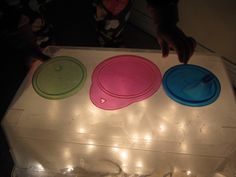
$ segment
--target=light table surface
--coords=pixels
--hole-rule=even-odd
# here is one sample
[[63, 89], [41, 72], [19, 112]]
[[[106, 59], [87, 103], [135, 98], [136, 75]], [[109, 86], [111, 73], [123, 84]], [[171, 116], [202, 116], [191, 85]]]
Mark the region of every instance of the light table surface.
[[89, 97], [89, 89], [91, 85], [91, 76], [93, 71], [98, 64], [109, 57], [127, 54], [141, 56], [150, 60], [160, 68], [162, 75], [171, 67], [179, 64], [176, 54], [170, 54], [168, 58], [162, 58], [161, 53], [153, 50], [102, 49], [92, 48], [52, 47], [48, 47], [48, 53], [53, 56], [71, 56], [80, 60], [85, 66], [87, 70], [87, 78], [83, 87], [79, 92], [72, 96], [61, 100], [49, 100], [40, 96], [34, 91], [31, 81], [36, 66], [31, 70], [19, 89], [2, 123], [10, 145], [16, 168], [20, 170], [36, 171], [35, 175], [43, 173], [50, 177], [56, 174], [68, 171], [68, 174], [78, 167], [84, 169], [95, 171], [117, 171], [117, 167], [113, 163], [118, 164], [126, 174], [152, 174], [151, 176], [161, 177], [170, 172], [178, 176], [186, 176], [209, 177], [218, 171], [225, 171], [222, 165], [231, 162], [231, 171], [236, 169], [232, 164], [233, 158], [232, 154], [236, 151], [236, 107], [233, 90], [223, 64], [219, 57], [202, 53], [197, 53], [191, 58], [190, 63], [198, 65], [208, 69], [217, 76], [221, 84], [221, 94], [215, 102], [207, 106], [201, 107], [188, 107], [175, 102], [166, 95], [162, 87], [152, 96], [145, 100], [134, 103], [122, 109], [110, 111], [101, 109], [93, 105]]

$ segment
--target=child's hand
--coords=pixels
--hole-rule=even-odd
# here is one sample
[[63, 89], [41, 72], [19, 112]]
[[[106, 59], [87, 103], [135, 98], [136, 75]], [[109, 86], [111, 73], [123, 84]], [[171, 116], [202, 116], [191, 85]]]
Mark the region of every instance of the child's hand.
[[190, 58], [193, 54], [196, 46], [196, 41], [192, 38], [187, 36], [175, 25], [173, 26], [159, 27], [157, 30], [157, 40], [160, 46], [162, 51], [163, 57], [167, 57], [170, 49], [174, 49], [176, 51], [180, 62], [186, 64]]
[[163, 57], [164, 57], [168, 56], [169, 52], [170, 49], [174, 49], [177, 53], [180, 62], [183, 63], [187, 63], [190, 58], [193, 54], [196, 46], [196, 41], [192, 38], [185, 35], [183, 31], [179, 28], [177, 27], [178, 17], [178, 9], [177, 4], [178, 0], [168, 0], [170, 1], [161, 0], [159, 1], [154, 1], [159, 5], [153, 6], [149, 5], [148, 8], [149, 12], [153, 19], [154, 23], [156, 27], [157, 40], [162, 50]]

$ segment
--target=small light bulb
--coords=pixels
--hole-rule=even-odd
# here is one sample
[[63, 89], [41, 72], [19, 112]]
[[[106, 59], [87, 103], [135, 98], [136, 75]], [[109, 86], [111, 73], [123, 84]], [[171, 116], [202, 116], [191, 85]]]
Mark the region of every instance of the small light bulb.
[[73, 171], [74, 170], [73, 167], [70, 167], [66, 170], [69, 172]]
[[139, 161], [136, 166], [140, 168], [144, 166], [143, 165], [142, 162]]
[[119, 149], [117, 144], [116, 144], [112, 147], [112, 151], [118, 151]]
[[160, 131], [163, 132], [166, 130], [166, 126], [162, 124], [161, 126], [160, 124]]
[[123, 159], [127, 159], [128, 155], [126, 151], [125, 151], [121, 153], [121, 158]]
[[150, 135], [146, 135], [144, 138], [145, 141], [148, 142], [152, 142], [152, 136]]
[[37, 168], [36, 166], [37, 170], [42, 171], [44, 171], [44, 167], [40, 164], [37, 164]]
[[79, 133], [85, 133], [85, 129], [84, 128], [80, 128], [79, 131]]
[[188, 176], [191, 175], [191, 171], [189, 169], [186, 173]]

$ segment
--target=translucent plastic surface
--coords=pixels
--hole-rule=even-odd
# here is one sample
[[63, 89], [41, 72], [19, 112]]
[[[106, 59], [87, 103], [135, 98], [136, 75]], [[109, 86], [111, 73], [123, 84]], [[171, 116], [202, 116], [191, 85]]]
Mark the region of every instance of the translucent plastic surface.
[[196, 65], [192, 65], [186, 64], [188, 65], [178, 65], [168, 69], [164, 76], [163, 81], [163, 85], [166, 92], [168, 96], [174, 100], [182, 104], [189, 106], [204, 106], [213, 103], [218, 97], [220, 93], [221, 88], [220, 83], [216, 76], [205, 68]]
[[[160, 53], [155, 51], [127, 50], [90, 49], [55, 47], [50, 47], [53, 56], [70, 56], [78, 59], [87, 68], [87, 78], [79, 91], [69, 97], [54, 100], [45, 98], [37, 94], [32, 86], [32, 78], [37, 66], [33, 67], [19, 89], [4, 118], [2, 124], [10, 146], [12, 155], [18, 172], [23, 175], [17, 177], [31, 177], [35, 175], [47, 177], [61, 177], [74, 176], [79, 177], [78, 171], [87, 172], [91, 176], [113, 175], [108, 173], [118, 173], [119, 169], [115, 164], [119, 166], [124, 173], [112, 176], [118, 177], [122, 176], [138, 177], [151, 174], [151, 177], [169, 177], [171, 172], [173, 177], [210, 177], [220, 169], [230, 176], [235, 169], [236, 159], [232, 154], [236, 149], [236, 135], [235, 131], [236, 123], [235, 113], [236, 109], [234, 94], [227, 74], [220, 58], [212, 55], [196, 54], [191, 58], [190, 63], [207, 69], [219, 79], [221, 86], [221, 92], [218, 98], [212, 104], [201, 107], [191, 107], [180, 104], [167, 96], [162, 86], [150, 96], [117, 110], [104, 110], [94, 105], [90, 98], [90, 89], [92, 82], [92, 75], [96, 68], [107, 59], [115, 56], [126, 55], [138, 56], [146, 59], [158, 67], [162, 74], [172, 67], [179, 64], [178, 58], [174, 53], [163, 59]], [[143, 75], [139, 74], [137, 80], [144, 83], [135, 92], [135, 96], [140, 96], [147, 87], [151, 85], [152, 80], [139, 80]], [[132, 96], [131, 90], [120, 92], [116, 89], [113, 95]], [[106, 90], [111, 92], [113, 84], [118, 86], [114, 83], [103, 85]], [[110, 70], [105, 67], [103, 71], [107, 74]], [[101, 78], [102, 83], [108, 78]], [[146, 70], [142, 66], [139, 71]], [[103, 160], [112, 162], [106, 164]], [[31, 175], [26, 176], [26, 172]]]
[[126, 106], [134, 102], [140, 101], [145, 99], [151, 96], [157, 91], [160, 86], [161, 82], [161, 75], [160, 71], [156, 65], [150, 61], [142, 57], [129, 55], [123, 55], [110, 58], [104, 61], [98, 65], [93, 73], [92, 80], [92, 85], [90, 91], [90, 97], [92, 102], [98, 107], [104, 109], [118, 109]]

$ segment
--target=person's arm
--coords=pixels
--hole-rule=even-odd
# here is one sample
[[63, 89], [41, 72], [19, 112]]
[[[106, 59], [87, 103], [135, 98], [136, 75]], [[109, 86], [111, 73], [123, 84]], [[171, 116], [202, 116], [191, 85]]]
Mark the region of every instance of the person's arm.
[[[29, 19], [21, 13], [21, 12], [18, 8], [7, 5], [9, 4], [4, 3], [2, 7], [1, 5], [0, 12], [1, 13], [0, 20], [0, 45], [2, 49], [6, 48], [6, 50], [18, 51], [19, 55], [25, 56], [24, 57], [24, 59], [27, 60], [30, 58], [36, 58], [40, 60], [44, 61], [49, 59], [49, 56], [43, 54], [39, 47], [36, 43], [36, 38], [33, 32], [29, 23]], [[24, 62], [26, 61], [21, 61]], [[27, 64], [29, 63], [24, 63]]]
[[176, 25], [179, 19], [178, 18], [178, 6], [177, 8], [178, 2], [180, 0], [146, 0], [149, 6], [149, 8], [154, 8], [151, 10], [155, 11], [155, 18], [158, 18], [153, 20], [155, 20], [155, 23], [160, 24]]
[[146, 0], [148, 4], [148, 9], [153, 19], [156, 26], [157, 38], [159, 44], [162, 50], [163, 57], [164, 57], [168, 56], [170, 48], [172, 48], [176, 51], [178, 55], [179, 61], [183, 63], [187, 63], [194, 51], [196, 46], [196, 43], [194, 39], [185, 35], [184, 33], [177, 25], [179, 19], [178, 12], [178, 0]]

